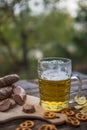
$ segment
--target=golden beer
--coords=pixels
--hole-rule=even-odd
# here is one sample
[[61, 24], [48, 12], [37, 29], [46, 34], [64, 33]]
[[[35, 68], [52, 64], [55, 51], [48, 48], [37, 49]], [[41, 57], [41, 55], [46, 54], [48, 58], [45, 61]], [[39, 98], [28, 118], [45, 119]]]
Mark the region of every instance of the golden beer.
[[70, 79], [58, 80], [60, 81], [56, 80], [52, 80], [44, 79], [39, 78], [39, 84], [40, 98], [40, 102], [41, 106], [47, 110], [56, 111], [58, 111], [62, 109], [63, 108], [68, 107], [69, 98], [70, 88]]
[[66, 58], [60, 58], [54, 57], [56, 58], [44, 58], [39, 60], [38, 63], [38, 73], [39, 85], [40, 99], [40, 103], [41, 105], [44, 109], [56, 112], [62, 109], [63, 108], [64, 108], [68, 107], [70, 95], [70, 83], [72, 71], [71, 60]]

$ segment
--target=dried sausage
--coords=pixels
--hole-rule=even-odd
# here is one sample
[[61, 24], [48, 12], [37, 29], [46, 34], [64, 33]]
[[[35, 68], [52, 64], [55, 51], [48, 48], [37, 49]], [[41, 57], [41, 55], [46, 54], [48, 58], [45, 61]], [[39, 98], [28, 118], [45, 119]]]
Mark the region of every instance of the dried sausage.
[[16, 104], [14, 100], [9, 98], [5, 99], [4, 100], [0, 102], [0, 112], [3, 112], [9, 110], [9, 109], [14, 107]]
[[34, 113], [35, 111], [35, 109], [34, 105], [26, 104], [23, 106], [23, 112], [28, 113]]
[[0, 78], [0, 88], [11, 85], [19, 80], [19, 76], [16, 74], [10, 74], [12, 75], [7, 75], [3, 77]]
[[20, 105], [23, 105], [25, 103], [26, 97], [26, 93], [24, 89], [20, 86], [14, 86], [12, 96], [16, 103]]
[[9, 86], [2, 88], [0, 88], [0, 101], [7, 98], [11, 96], [12, 91], [12, 87], [11, 86], [7, 87]]

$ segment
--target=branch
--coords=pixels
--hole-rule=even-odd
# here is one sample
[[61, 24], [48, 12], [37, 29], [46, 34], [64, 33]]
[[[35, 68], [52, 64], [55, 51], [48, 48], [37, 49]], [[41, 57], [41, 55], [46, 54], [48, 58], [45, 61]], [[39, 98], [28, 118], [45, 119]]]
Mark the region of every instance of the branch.
[[0, 33], [0, 43], [5, 46], [8, 50], [9, 55], [14, 62], [17, 63], [18, 62], [17, 58], [14, 53], [13, 54], [12, 48], [9, 43], [7, 39], [5, 37], [1, 31]]

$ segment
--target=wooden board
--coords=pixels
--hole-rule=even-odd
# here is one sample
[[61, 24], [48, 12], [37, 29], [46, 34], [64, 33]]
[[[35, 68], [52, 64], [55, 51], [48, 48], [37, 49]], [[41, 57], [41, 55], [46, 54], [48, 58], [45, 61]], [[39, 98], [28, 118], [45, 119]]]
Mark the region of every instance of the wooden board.
[[6, 122], [14, 119], [27, 118], [28, 119], [32, 118], [33, 119], [38, 119], [48, 121], [50, 123], [56, 124], [59, 125], [64, 123], [66, 119], [67, 118], [65, 114], [61, 114], [59, 113], [55, 114], [58, 116], [56, 118], [52, 119], [46, 119], [43, 117], [43, 113], [46, 111], [39, 105], [39, 98], [32, 96], [27, 95], [27, 99], [25, 103], [32, 104], [35, 106], [35, 110], [37, 110], [33, 113], [28, 113], [28, 114], [23, 112], [23, 110], [22, 112], [23, 106], [20, 106], [18, 105], [14, 108], [8, 111], [4, 112], [0, 112], [0, 123]]

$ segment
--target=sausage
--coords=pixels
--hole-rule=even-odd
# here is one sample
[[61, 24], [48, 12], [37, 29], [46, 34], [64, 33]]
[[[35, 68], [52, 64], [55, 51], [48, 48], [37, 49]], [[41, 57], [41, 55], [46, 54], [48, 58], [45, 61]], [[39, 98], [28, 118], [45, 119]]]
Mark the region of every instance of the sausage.
[[24, 89], [20, 86], [14, 86], [12, 96], [16, 103], [20, 105], [23, 105], [25, 103], [26, 97], [26, 93]]
[[11, 102], [10, 108], [14, 108], [16, 105], [16, 103], [14, 99], [10, 98], [9, 99], [10, 103]]
[[23, 112], [28, 113], [34, 113], [35, 111], [35, 109], [34, 105], [26, 104], [23, 106]]
[[8, 99], [4, 99], [4, 100], [0, 102], [0, 112], [3, 112], [8, 110], [14, 107], [16, 104], [14, 100], [10, 98], [6, 98]]
[[7, 87], [9, 86], [2, 88], [0, 88], [0, 101], [7, 98], [11, 96], [12, 92], [12, 87], [11, 86]]
[[0, 78], [0, 87], [3, 87], [8, 86], [18, 81], [19, 80], [19, 76], [16, 74], [10, 74], [12, 75], [7, 75], [3, 77]]
[[8, 99], [6, 99], [0, 102], [0, 112], [2, 112], [6, 111], [10, 108], [11, 102], [10, 103]]

